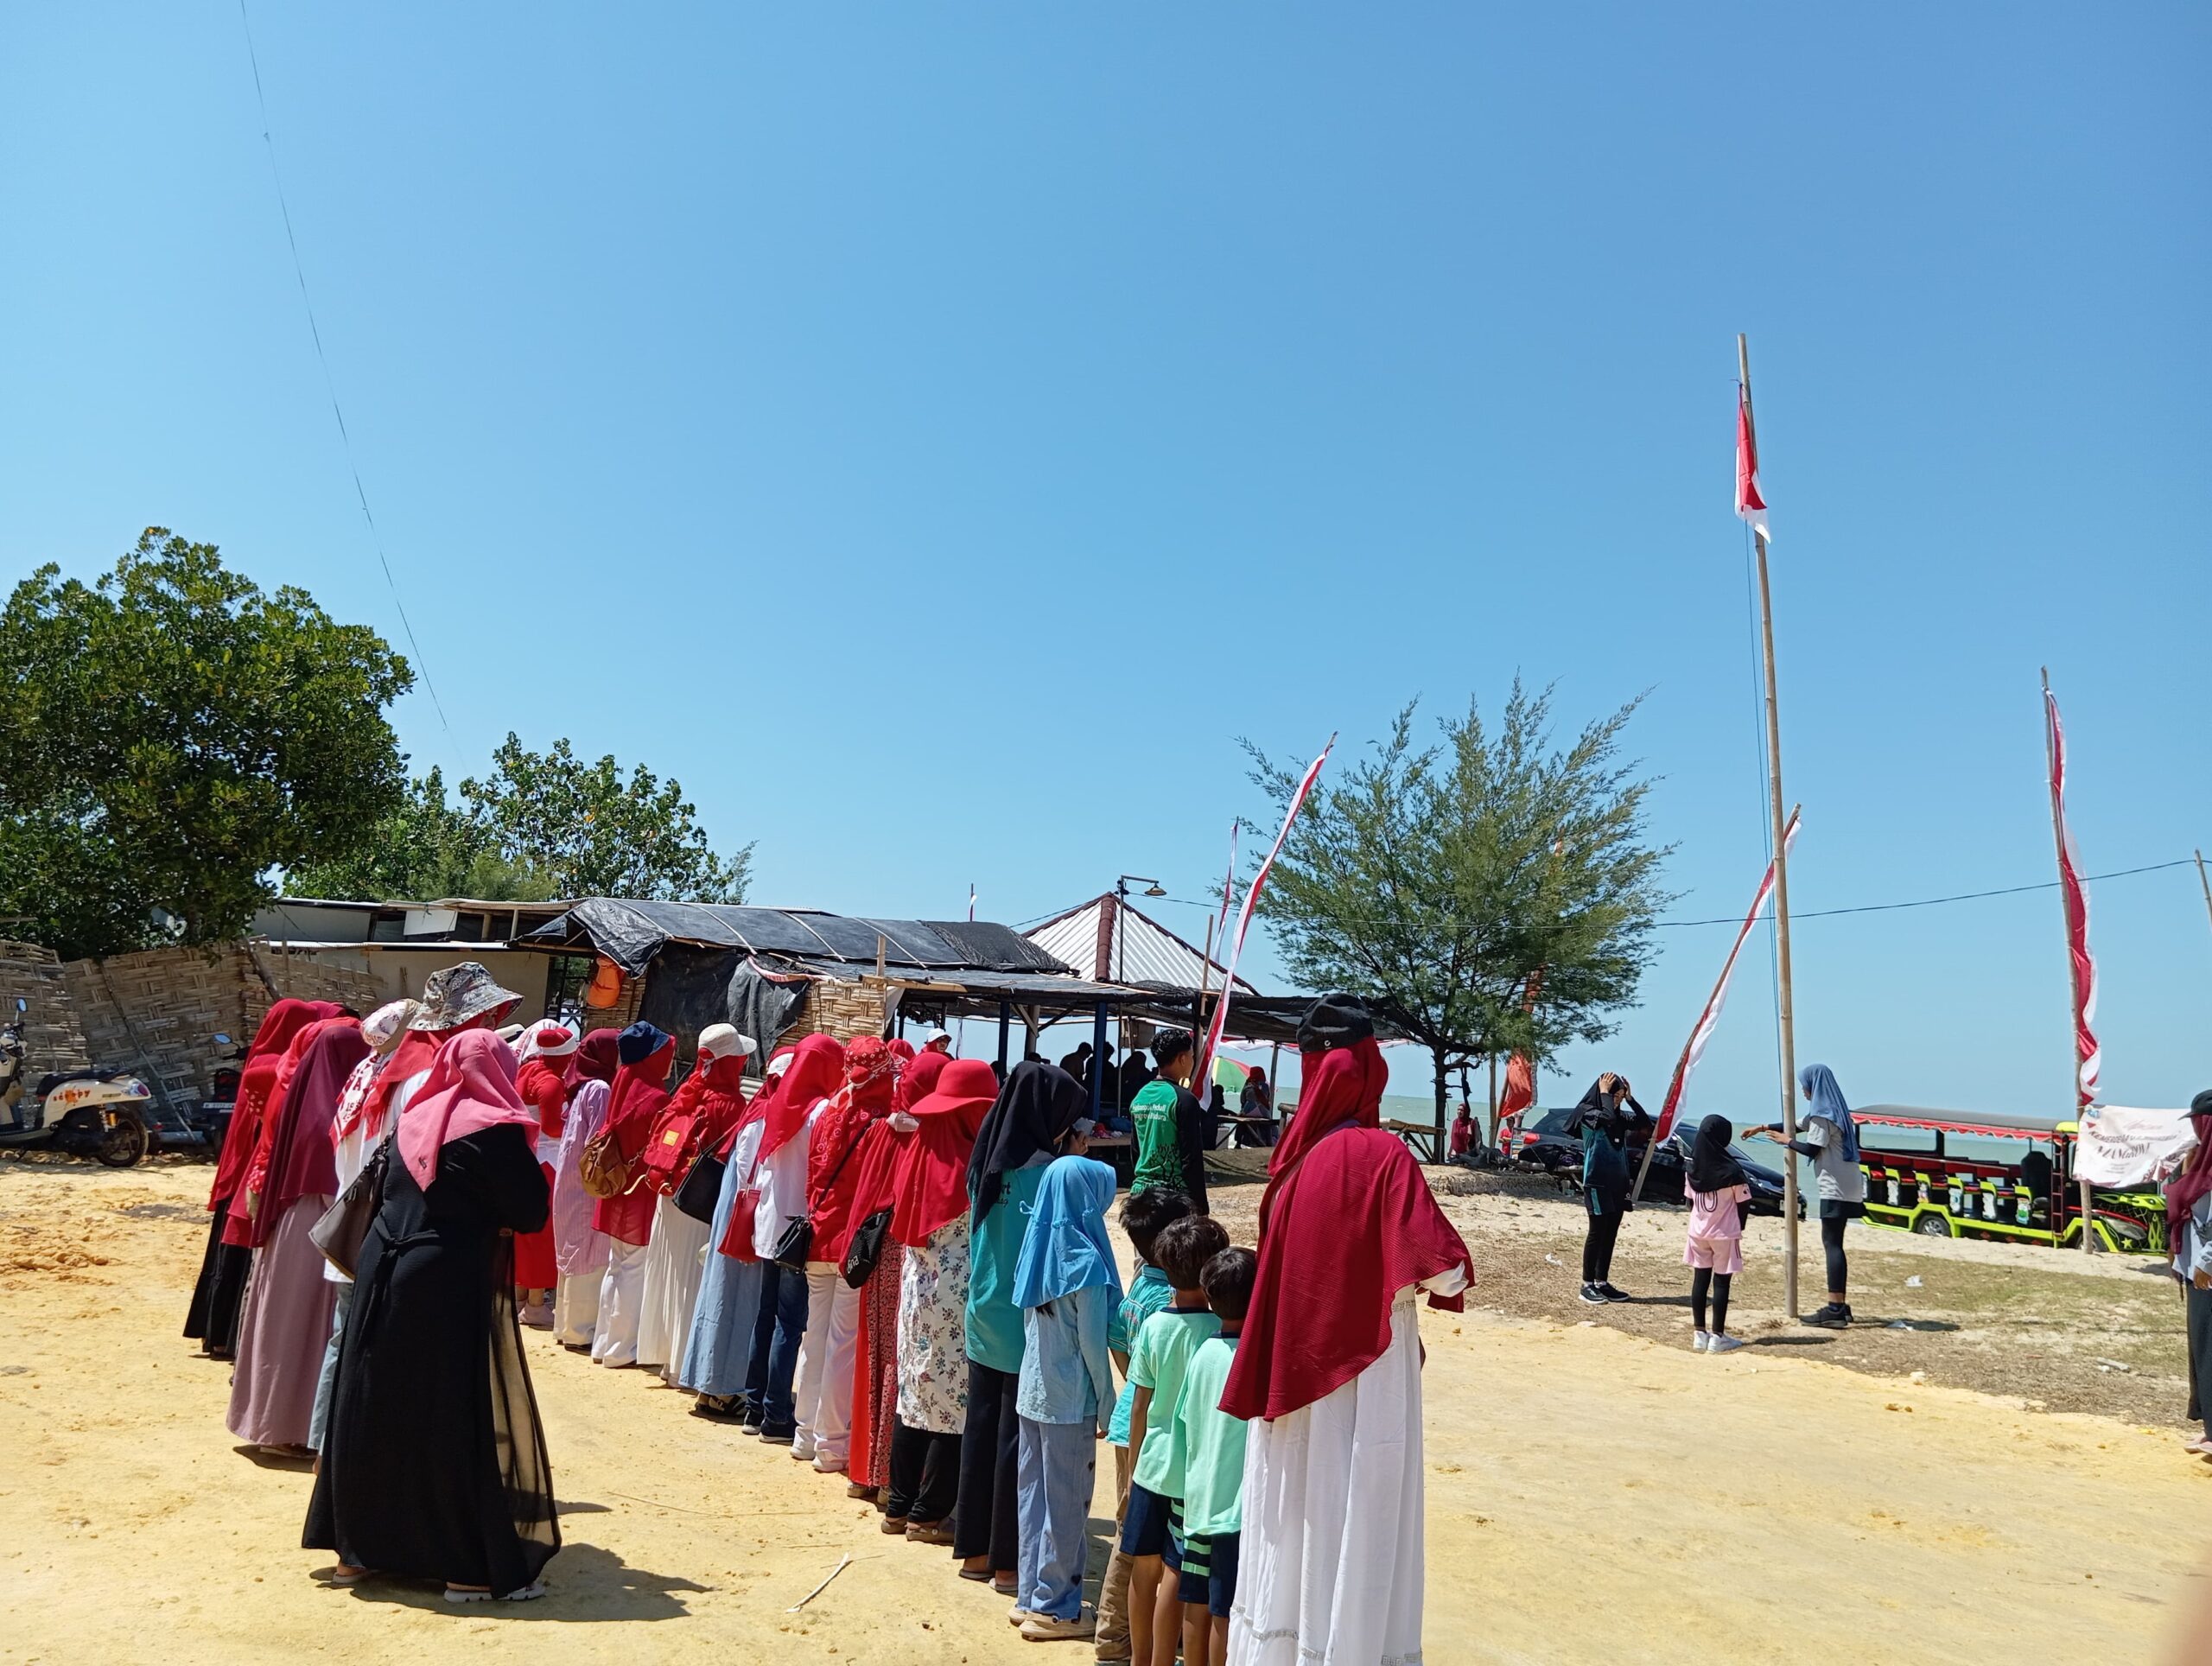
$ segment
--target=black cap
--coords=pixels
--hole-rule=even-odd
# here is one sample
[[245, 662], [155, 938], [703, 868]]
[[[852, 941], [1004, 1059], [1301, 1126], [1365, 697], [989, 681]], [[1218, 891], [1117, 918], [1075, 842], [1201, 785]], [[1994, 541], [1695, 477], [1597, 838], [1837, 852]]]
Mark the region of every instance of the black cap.
[[1319, 998], [1300, 1020], [1297, 1040], [1301, 1052], [1315, 1052], [1345, 1047], [1375, 1035], [1373, 1022], [1366, 1007], [1359, 998], [1348, 993], [1335, 993]]

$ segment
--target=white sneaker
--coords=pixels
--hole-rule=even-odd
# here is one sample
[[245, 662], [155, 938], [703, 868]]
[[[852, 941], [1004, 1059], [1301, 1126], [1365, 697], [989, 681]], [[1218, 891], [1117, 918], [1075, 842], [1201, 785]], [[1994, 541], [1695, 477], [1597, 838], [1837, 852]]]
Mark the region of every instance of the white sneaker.
[[1700, 1329], [1694, 1332], [1692, 1346], [1694, 1351], [1703, 1352], [1707, 1351], [1710, 1339], [1709, 1334], [1706, 1330]]
[[1725, 1334], [1714, 1334], [1710, 1337], [1707, 1345], [1706, 1351], [1711, 1354], [1719, 1354], [1735, 1351], [1747, 1345], [1742, 1339]]

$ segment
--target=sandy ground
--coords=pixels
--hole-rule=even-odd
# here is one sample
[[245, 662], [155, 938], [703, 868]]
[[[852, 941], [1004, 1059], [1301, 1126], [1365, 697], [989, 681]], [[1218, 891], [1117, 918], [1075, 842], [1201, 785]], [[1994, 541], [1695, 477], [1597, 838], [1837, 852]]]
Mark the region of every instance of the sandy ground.
[[[1778, 1323], [1741, 1354], [1710, 1360], [1681, 1348], [1678, 1310], [1573, 1308], [1558, 1315], [1485, 1308], [1426, 1316], [1430, 1662], [2153, 1661], [2169, 1656], [2183, 1616], [2211, 1592], [2212, 1466], [2183, 1457], [2170, 1406], [2160, 1423], [2053, 1409], [1825, 1358], [1857, 1339], [1806, 1346]], [[779, 1453], [685, 1414], [686, 1399], [632, 1372], [607, 1373], [530, 1336], [567, 1535], [546, 1600], [507, 1610], [452, 1609], [423, 1587], [322, 1587], [312, 1576], [329, 1558], [296, 1548], [308, 1478], [242, 1455], [222, 1428], [227, 1368], [197, 1358], [176, 1333], [204, 1235], [205, 1166], [162, 1164], [128, 1172], [0, 1160], [0, 1410], [10, 1435], [0, 1479], [0, 1655], [16, 1661], [421, 1660], [463, 1645], [480, 1659], [912, 1663], [1089, 1658], [1088, 1648], [1020, 1644], [988, 1591], [955, 1580], [948, 1557], [880, 1536], [873, 1513]], [[1552, 1301], [1546, 1199], [1454, 1197], [1484, 1271], [1483, 1300]], [[1883, 1332], [1938, 1357], [1970, 1351], [1960, 1330]], [[1637, 1255], [1658, 1288], [1663, 1239], [1680, 1218], [1653, 1214]], [[2081, 1273], [2078, 1283], [2124, 1300], [2129, 1270]], [[1937, 1270], [1995, 1265], [1936, 1245]], [[852, 1563], [800, 1612], [787, 1612], [849, 1554]], [[1228, 1188], [1219, 1205], [1233, 1222], [1252, 1193]]]

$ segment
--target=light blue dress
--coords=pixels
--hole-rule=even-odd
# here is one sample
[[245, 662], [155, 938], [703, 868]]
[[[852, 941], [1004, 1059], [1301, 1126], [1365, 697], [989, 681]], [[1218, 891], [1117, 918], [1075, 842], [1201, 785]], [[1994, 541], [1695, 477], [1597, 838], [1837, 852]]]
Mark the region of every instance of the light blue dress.
[[677, 1382], [680, 1388], [722, 1398], [744, 1391], [764, 1281], [762, 1262], [738, 1261], [719, 1252], [738, 1192], [749, 1176], [763, 1125], [757, 1122], [741, 1133], [726, 1167], [709, 1233], [705, 1269]]

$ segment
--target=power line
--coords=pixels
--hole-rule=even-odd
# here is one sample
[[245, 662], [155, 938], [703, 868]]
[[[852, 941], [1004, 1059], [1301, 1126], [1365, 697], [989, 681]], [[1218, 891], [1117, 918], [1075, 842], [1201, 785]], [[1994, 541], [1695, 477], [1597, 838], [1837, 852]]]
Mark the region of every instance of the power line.
[[[1792, 910], [1791, 917], [1794, 920], [1908, 909], [2015, 894], [2057, 887], [2060, 881], [2055, 881], [1925, 899], [1815, 911]], [[2190, 865], [2193, 858], [2173, 861], [2083, 877], [2083, 883], [2119, 878]], [[1656, 921], [1654, 925], [1664, 927], [1741, 925], [1741, 915], [1703, 919]]]
[[452, 732], [410, 620], [371, 511], [321, 336], [304, 272], [274, 149], [270, 121], [245, 0], [238, 3], [261, 119], [264, 145], [299, 287], [315, 346], [359, 504], [411, 652], [442, 726], [449, 735]]

